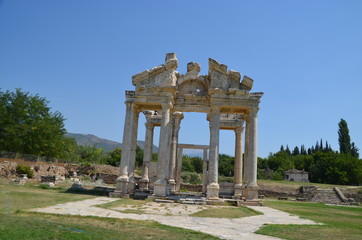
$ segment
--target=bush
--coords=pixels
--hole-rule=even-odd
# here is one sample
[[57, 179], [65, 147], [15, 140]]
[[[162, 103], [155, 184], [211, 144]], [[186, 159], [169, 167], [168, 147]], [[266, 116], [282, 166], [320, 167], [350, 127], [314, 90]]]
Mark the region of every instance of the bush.
[[39, 188], [44, 189], [50, 189], [52, 188], [48, 185], [44, 184], [40, 184], [39, 187]]
[[185, 183], [194, 184], [192, 185], [200, 184], [202, 183], [200, 175], [196, 173], [192, 172], [182, 172], [182, 181]]
[[33, 172], [30, 167], [30, 166], [19, 164], [16, 169], [16, 173], [19, 174], [27, 174], [27, 177], [32, 178], [33, 176]]

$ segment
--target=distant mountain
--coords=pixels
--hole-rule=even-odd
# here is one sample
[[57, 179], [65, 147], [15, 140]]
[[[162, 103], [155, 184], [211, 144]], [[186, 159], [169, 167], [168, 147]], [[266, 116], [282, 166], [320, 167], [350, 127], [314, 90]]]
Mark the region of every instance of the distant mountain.
[[[65, 136], [70, 137], [75, 139], [78, 145], [93, 145], [97, 147], [98, 148], [102, 148], [106, 151], [111, 151], [118, 147], [122, 148], [122, 143], [101, 138], [91, 134], [82, 134], [70, 133], [66, 133]], [[143, 150], [145, 145], [144, 141], [138, 141], [137, 143]], [[158, 147], [154, 145], [153, 146], [153, 152], [158, 152]]]

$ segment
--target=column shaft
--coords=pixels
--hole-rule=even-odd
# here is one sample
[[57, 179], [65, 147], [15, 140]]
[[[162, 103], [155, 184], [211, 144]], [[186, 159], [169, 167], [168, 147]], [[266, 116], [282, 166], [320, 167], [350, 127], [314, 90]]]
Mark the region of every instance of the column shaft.
[[152, 159], [153, 141], [154, 130], [154, 126], [152, 123], [146, 122], [148, 123], [145, 123], [146, 128], [145, 143], [144, 151], [143, 164], [143, 169], [141, 181], [143, 186], [141, 186], [141, 188], [146, 189], [148, 189], [149, 175], [148, 177], [149, 171], [149, 165]]
[[132, 126], [132, 118], [134, 109], [133, 104], [133, 102], [125, 102], [126, 106], [126, 114], [124, 127], [123, 136], [123, 143], [121, 159], [120, 168], [120, 177], [124, 178], [128, 180], [128, 171], [130, 158], [131, 146]]
[[176, 189], [174, 190], [179, 191], [180, 191], [180, 187], [182, 179], [181, 177], [182, 163], [182, 158], [183, 150], [182, 148], [178, 148], [177, 151], [177, 155], [176, 172]]
[[242, 142], [242, 129], [239, 129], [239, 128], [235, 130], [235, 153], [234, 172], [234, 183], [237, 184], [242, 184]]
[[139, 111], [140, 113], [139, 109], [134, 109], [132, 121], [132, 130], [131, 143], [130, 160], [129, 173], [128, 171], [129, 178], [134, 179], [134, 174], [136, 155], [137, 141], [138, 129]]
[[219, 198], [218, 170], [219, 148], [219, 140], [220, 118], [220, 109], [212, 109], [211, 113], [211, 118], [210, 137], [209, 160], [208, 179], [207, 194], [207, 198], [213, 200], [215, 200]]
[[167, 185], [166, 178], [168, 174], [168, 160], [170, 152], [169, 146], [170, 134], [170, 112], [171, 104], [162, 104], [162, 116], [160, 136], [159, 149], [158, 161], [157, 172], [157, 180], [154, 185], [154, 195], [159, 196], [167, 196]]
[[248, 129], [248, 147], [247, 166], [248, 176], [247, 174], [246, 199], [249, 200], [256, 199], [258, 196], [257, 173], [257, 111], [256, 109], [252, 109], [251, 113], [249, 114]]
[[236, 129], [235, 130], [235, 152], [234, 171], [234, 191], [235, 189], [234, 195], [240, 197], [242, 196], [242, 181], [243, 165], [242, 146], [242, 135], [243, 129], [241, 126]]
[[134, 113], [134, 103], [132, 102], [127, 101], [125, 102], [126, 106], [126, 112], [124, 128], [123, 137], [123, 143], [121, 159], [120, 168], [120, 175], [117, 179], [115, 188], [117, 193], [123, 195], [124, 195], [128, 193], [129, 172], [130, 164], [131, 149], [133, 129], [132, 126], [132, 120]]
[[180, 112], [176, 112], [173, 114], [172, 121], [172, 129], [171, 146], [171, 150], [169, 168], [169, 175], [168, 179], [170, 186], [170, 190], [172, 193], [176, 191], [176, 185], [175, 187], [176, 181], [175, 182], [176, 171], [176, 165], [177, 151], [178, 137], [180, 126], [180, 118], [182, 113]]
[[250, 117], [250, 137], [249, 135], [250, 140], [249, 147], [250, 151], [249, 152], [249, 156], [248, 156], [250, 160], [249, 172], [250, 174], [248, 178], [249, 179], [248, 184], [248, 186], [257, 186], [257, 141], [258, 143], [257, 134], [258, 131], [257, 126], [257, 122], [258, 118], [257, 116], [257, 112], [253, 112]]

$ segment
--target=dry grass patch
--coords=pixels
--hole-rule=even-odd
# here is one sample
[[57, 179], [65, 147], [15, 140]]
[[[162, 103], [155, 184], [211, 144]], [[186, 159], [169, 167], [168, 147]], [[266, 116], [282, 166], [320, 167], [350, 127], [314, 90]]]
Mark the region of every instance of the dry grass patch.
[[207, 209], [202, 210], [196, 213], [190, 215], [190, 216], [197, 217], [222, 218], [236, 218], [247, 217], [262, 214], [258, 212], [249, 208], [245, 207], [241, 206], [243, 207], [211, 207]]

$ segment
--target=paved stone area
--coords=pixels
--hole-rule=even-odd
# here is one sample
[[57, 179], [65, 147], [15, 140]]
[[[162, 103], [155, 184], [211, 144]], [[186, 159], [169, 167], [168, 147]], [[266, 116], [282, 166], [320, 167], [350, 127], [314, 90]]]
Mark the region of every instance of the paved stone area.
[[141, 205], [133, 205], [123, 204], [120, 206], [115, 207], [109, 209], [120, 211], [136, 210], [140, 211], [140, 213], [156, 215], [179, 216], [187, 216], [200, 211], [203, 210], [211, 208], [221, 208], [219, 207], [227, 208], [231, 208], [233, 207], [223, 206], [200, 205], [189, 204], [169, 203], [148, 202]]
[[66, 203], [43, 208], [32, 209], [31, 211], [41, 212], [45, 213], [62, 214], [116, 218], [132, 219], [137, 220], [151, 220], [156, 221], [162, 224], [203, 232], [223, 239], [238, 240], [276, 240], [277, 238], [261, 235], [253, 233], [265, 224], [318, 224], [312, 221], [300, 218], [281, 211], [266, 207], [249, 207], [264, 214], [262, 215], [234, 219], [220, 218], [206, 218], [182, 216], [168, 216], [145, 214], [135, 214], [123, 213], [113, 210], [100, 208], [95, 206], [93, 206], [114, 201], [118, 199], [103, 197], [98, 197], [98, 198]]

